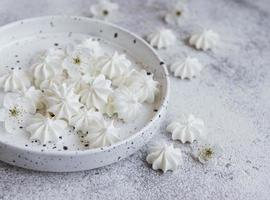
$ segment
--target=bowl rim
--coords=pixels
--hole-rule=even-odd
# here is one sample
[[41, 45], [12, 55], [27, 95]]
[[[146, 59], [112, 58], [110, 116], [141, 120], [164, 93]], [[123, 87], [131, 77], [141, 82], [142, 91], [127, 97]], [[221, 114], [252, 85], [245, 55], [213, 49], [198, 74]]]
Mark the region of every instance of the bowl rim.
[[165, 63], [158, 55], [155, 49], [143, 39], [143, 38], [132, 32], [115, 24], [109, 22], [87, 17], [82, 16], [78, 16], [72, 15], [74, 16], [62, 15], [49, 15], [47, 16], [35, 17], [31, 18], [27, 18], [12, 22], [7, 24], [0, 27], [0, 31], [10, 28], [14, 26], [21, 25], [22, 22], [27, 22], [43, 20], [48, 20], [66, 18], [74, 19], [89, 22], [94, 22], [106, 25], [119, 30], [133, 37], [144, 45], [151, 50], [154, 55], [159, 61], [161, 63], [164, 63], [159, 65], [163, 69], [166, 81], [166, 85], [164, 97], [162, 99], [158, 111], [154, 115], [141, 129], [125, 139], [111, 145], [92, 149], [81, 150], [63, 151], [44, 151], [42, 152], [39, 150], [17, 146], [0, 141], [0, 145], [5, 145], [5, 147], [11, 149], [15, 151], [32, 153], [37, 155], [58, 156], [64, 156], [85, 155], [97, 153], [102, 152], [116, 148], [124, 144], [132, 141], [151, 126], [159, 117], [160, 113], [164, 112], [166, 108], [163, 106], [168, 102], [170, 90], [170, 86], [169, 75], [168, 70]]

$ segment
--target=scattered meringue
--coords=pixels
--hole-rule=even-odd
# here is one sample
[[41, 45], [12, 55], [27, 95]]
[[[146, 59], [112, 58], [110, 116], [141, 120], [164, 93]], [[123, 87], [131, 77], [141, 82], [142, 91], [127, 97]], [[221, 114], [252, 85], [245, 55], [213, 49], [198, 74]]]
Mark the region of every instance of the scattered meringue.
[[95, 109], [93, 108], [89, 110], [88, 110], [84, 107], [83, 107], [76, 113], [71, 117], [70, 124], [71, 125], [75, 127], [75, 130], [80, 131], [86, 132], [90, 130], [88, 129], [93, 129], [98, 128], [98, 123], [103, 120], [103, 117], [101, 113], [95, 111]]
[[150, 153], [148, 154], [146, 159], [149, 164], [152, 164], [152, 168], [155, 170], [161, 169], [164, 173], [169, 170], [173, 171], [177, 169], [183, 162], [181, 150], [179, 148], [175, 148], [174, 149], [173, 144], [169, 145], [165, 143], [161, 143], [159, 144], [155, 144], [150, 147]]
[[113, 79], [124, 74], [124, 73], [128, 71], [129, 67], [131, 66], [131, 62], [128, 60], [124, 54], [118, 54], [118, 52], [115, 52], [112, 56], [108, 56], [108, 55], [100, 57], [96, 62], [96, 66], [101, 69], [101, 73], [105, 75], [110, 79]]
[[63, 50], [59, 49], [51, 48], [51, 49], [38, 55], [35, 60], [32, 61], [31, 72], [32, 70], [35, 81], [36, 86], [39, 86], [42, 81], [55, 77], [56, 75], [60, 75], [62, 72], [62, 64], [65, 53]]
[[215, 144], [212, 144], [206, 141], [200, 141], [193, 149], [193, 156], [198, 159], [198, 161], [202, 163], [203, 164], [211, 164], [215, 165], [217, 161], [217, 159], [221, 157], [222, 155], [222, 149], [219, 145]]
[[200, 49], [206, 51], [206, 50], [214, 48], [217, 44], [219, 39], [219, 35], [213, 31], [211, 30], [204, 30], [200, 33], [196, 33], [191, 36], [189, 40], [189, 44], [199, 50]]
[[205, 128], [205, 126], [203, 120], [196, 118], [191, 114], [189, 115], [183, 115], [179, 118], [174, 121], [167, 126], [167, 131], [172, 133], [172, 139], [175, 140], [179, 140], [183, 143], [189, 142], [192, 143], [193, 141], [203, 137], [206, 135]]
[[94, 18], [96, 18], [104, 20], [108, 20], [112, 18], [116, 13], [119, 7], [118, 4], [112, 2], [108, 0], [100, 0], [98, 4], [92, 5], [90, 8], [90, 12]]
[[172, 45], [176, 42], [176, 37], [174, 33], [170, 29], [166, 29], [162, 28], [164, 29], [160, 29], [152, 33], [147, 36], [147, 40], [151, 45], [152, 46], [158, 48], [156, 49], [166, 48]]
[[99, 127], [100, 128], [89, 131], [88, 134], [85, 139], [89, 142], [89, 146], [93, 148], [103, 147], [106, 146], [111, 145], [121, 140], [121, 138], [119, 132], [120, 130], [114, 127], [113, 122], [114, 121], [109, 122], [103, 121], [99, 121]]
[[90, 83], [83, 88], [80, 92], [80, 98], [81, 102], [87, 106], [89, 108], [95, 107], [96, 108], [100, 110], [106, 104], [108, 100], [108, 96], [112, 93], [111, 82], [111, 81], [106, 79], [104, 75], [103, 76], [102, 74], [97, 77]]
[[21, 131], [25, 126], [28, 122], [30, 116], [36, 112], [35, 106], [26, 98], [22, 97], [19, 93], [7, 93], [4, 97], [3, 103], [3, 107], [0, 108], [0, 122], [4, 122], [4, 126], [5, 130], [9, 133], [16, 133]]
[[142, 105], [139, 101], [137, 95], [128, 88], [124, 86], [123, 87], [116, 89], [114, 93], [114, 103], [115, 109], [117, 113], [119, 118], [124, 120], [126, 122], [132, 121], [133, 120], [138, 116]]
[[155, 99], [155, 97], [159, 90], [158, 87], [158, 82], [153, 80], [153, 74], [144, 70], [140, 70], [142, 71], [138, 72], [132, 76], [131, 76], [129, 81], [131, 82], [130, 86], [129, 87], [138, 95], [138, 99], [140, 102], [144, 102], [153, 103]]
[[46, 101], [47, 99], [48, 105], [48, 111], [54, 114], [57, 119], [65, 119], [69, 121], [74, 114], [75, 113], [79, 111], [79, 109], [82, 105], [79, 101], [79, 96], [74, 93], [72, 85], [68, 85], [65, 83], [61, 84], [63, 85], [53, 85], [53, 86], [50, 90], [50, 92], [51, 96], [47, 96]]
[[187, 57], [184, 61], [180, 61], [180, 60], [173, 63], [170, 68], [173, 73], [175, 77], [179, 77], [182, 79], [186, 79], [184, 78], [190, 79], [198, 75], [203, 68], [203, 65], [199, 62], [197, 58]]
[[14, 92], [18, 90], [23, 90], [21, 89], [30, 87], [31, 83], [31, 81], [29, 75], [24, 71], [20, 69], [15, 68], [13, 69], [4, 68], [0, 68], [0, 86], [3, 90], [5, 92]]
[[67, 126], [67, 123], [63, 120], [56, 119], [52, 118], [49, 116], [44, 116], [38, 113], [31, 119], [31, 121], [30, 125], [26, 127], [26, 130], [31, 133], [30, 140], [38, 140], [41, 144], [45, 144], [49, 142], [56, 142], [59, 140], [59, 136], [64, 133]]
[[186, 12], [186, 9], [182, 2], [177, 2], [176, 5], [173, 6], [168, 12], [165, 16], [164, 18], [165, 22], [169, 23], [167, 24], [177, 25], [181, 25], [183, 18], [184, 13]]

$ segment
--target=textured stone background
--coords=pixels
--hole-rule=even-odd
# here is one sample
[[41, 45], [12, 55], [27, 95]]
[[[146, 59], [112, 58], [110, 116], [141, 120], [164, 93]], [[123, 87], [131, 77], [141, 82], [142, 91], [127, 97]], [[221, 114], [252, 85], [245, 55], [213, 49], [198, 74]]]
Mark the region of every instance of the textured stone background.
[[[255, 1], [251, 0], [187, 0], [189, 11], [181, 27], [169, 27], [174, 29], [179, 39], [177, 46], [171, 49], [159, 51], [160, 55], [169, 63], [177, 57], [181, 58], [187, 55], [197, 56], [206, 67], [198, 78], [191, 81], [184, 81], [171, 77], [171, 100], [169, 109], [168, 120], [163, 123], [164, 129], [168, 122], [182, 112], [193, 113], [205, 120], [209, 131], [209, 138], [223, 147], [224, 155], [215, 166], [203, 166], [191, 158], [189, 145], [183, 145], [176, 143], [183, 151], [185, 164], [176, 172], [163, 174], [151, 170], [145, 161], [146, 147], [127, 159], [113, 165], [94, 170], [75, 173], [40, 173], [14, 167], [0, 162], [0, 199], [45, 199], [156, 199], [246, 199], [270, 199], [270, 160], [269, 156], [270, 148], [270, 59], [270, 0]], [[20, 19], [43, 15], [63, 14], [74, 15], [88, 15], [88, 8], [94, 2], [87, 0], [0, 0], [0, 25]], [[145, 6], [145, 0], [118, 0], [122, 17], [116, 23], [140, 35], [148, 34], [155, 27], [166, 26], [161, 19], [164, 11], [171, 1], [157, 1], [149, 7]], [[193, 32], [203, 27], [211, 28], [220, 34], [222, 42], [214, 52], [199, 52], [185, 45], [185, 39]], [[170, 135], [163, 130], [157, 134], [155, 139], [162, 137], [168, 139]]]

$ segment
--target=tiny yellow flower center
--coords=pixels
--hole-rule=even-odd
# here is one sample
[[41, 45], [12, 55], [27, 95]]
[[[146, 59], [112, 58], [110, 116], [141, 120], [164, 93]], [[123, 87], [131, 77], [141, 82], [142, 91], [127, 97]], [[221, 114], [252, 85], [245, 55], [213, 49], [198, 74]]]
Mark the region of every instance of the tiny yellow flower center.
[[106, 16], [109, 14], [108, 10], [103, 10], [102, 13], [105, 17]]
[[74, 58], [73, 59], [74, 64], [75, 64], [79, 65], [81, 62], [80, 58], [78, 57]]
[[9, 110], [10, 115], [13, 117], [17, 117], [18, 116], [20, 112], [15, 105], [14, 108], [10, 109]]
[[176, 17], [177, 15], [178, 17], [182, 15], [182, 12], [179, 10], [178, 9], [175, 13]]
[[210, 148], [205, 148], [204, 150], [203, 148], [202, 155], [204, 160], [208, 160], [211, 159], [214, 153], [212, 149]]

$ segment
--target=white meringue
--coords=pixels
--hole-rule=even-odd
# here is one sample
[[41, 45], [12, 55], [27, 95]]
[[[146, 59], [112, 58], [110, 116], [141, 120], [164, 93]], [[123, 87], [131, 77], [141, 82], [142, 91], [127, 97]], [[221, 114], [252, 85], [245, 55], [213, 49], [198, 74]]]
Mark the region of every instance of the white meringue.
[[29, 100], [29, 102], [33, 104], [34, 105], [36, 109], [38, 109], [42, 108], [44, 104], [43, 99], [43, 92], [42, 94], [41, 90], [34, 88], [36, 87], [31, 86], [31, 87], [27, 89], [28, 88], [24, 88], [22, 91], [22, 96]]
[[184, 15], [186, 11], [186, 7], [184, 6], [182, 2], [177, 2], [176, 5], [173, 6], [165, 16], [164, 19], [168, 24], [177, 25], [181, 25]]
[[77, 48], [79, 48], [86, 49], [89, 53], [89, 55], [94, 56], [100, 56], [101, 54], [101, 49], [100, 44], [97, 40], [96, 38], [89, 38], [85, 40], [82, 43], [77, 46]]
[[155, 99], [155, 96], [158, 92], [159, 91], [158, 86], [158, 82], [153, 80], [153, 74], [144, 70], [140, 70], [142, 71], [133, 74], [129, 79], [130, 83], [129, 88], [133, 91], [138, 95], [138, 99], [140, 102], [144, 102], [145, 101], [149, 103], [153, 103]]
[[170, 29], [166, 29], [162, 28], [164, 29], [160, 29], [152, 33], [147, 36], [147, 40], [151, 45], [152, 46], [158, 48], [156, 49], [166, 48], [172, 45], [176, 42], [176, 37], [174, 33]]
[[101, 110], [102, 113], [106, 114], [110, 117], [111, 117], [116, 113], [114, 105], [114, 101], [112, 96], [109, 96], [108, 99], [108, 101], [105, 105]]
[[21, 131], [28, 122], [28, 121], [32, 114], [36, 113], [36, 109], [33, 105], [27, 98], [23, 97], [18, 93], [8, 93], [4, 96], [2, 108], [1, 106], [0, 110], [0, 122], [4, 122], [4, 126], [5, 130], [9, 133], [20, 133]]
[[137, 95], [128, 88], [124, 86], [122, 86], [122, 87], [115, 90], [114, 95], [114, 106], [119, 118], [122, 119], [127, 122], [134, 120], [139, 114], [141, 109], [142, 105], [139, 101]]
[[124, 74], [124, 73], [128, 71], [129, 67], [131, 66], [131, 62], [128, 60], [124, 54], [118, 54], [118, 52], [114, 52], [114, 54], [110, 56], [111, 55], [107, 55], [99, 57], [96, 62], [96, 67], [102, 70], [100, 72], [110, 79], [113, 79]]
[[[130, 69], [132, 70], [129, 70], [124, 73], [123, 74], [116, 77], [112, 80], [112, 85], [116, 87], [125, 86], [130, 86], [132, 82], [131, 82], [131, 78], [132, 76], [136, 76], [137, 78], [138, 71], [134, 69]], [[132, 79], [133, 81], [134, 79], [134, 78]]]
[[175, 170], [183, 163], [181, 150], [179, 148], [175, 148], [174, 149], [173, 144], [169, 145], [165, 143], [160, 143], [162, 144], [155, 144], [150, 147], [150, 152], [147, 157], [146, 159], [149, 164], [152, 164], [152, 168], [155, 170], [161, 169], [164, 172], [170, 170], [174, 171]]
[[32, 61], [31, 70], [33, 74], [35, 81], [36, 86], [39, 86], [42, 81], [52, 78], [57, 75], [60, 75], [62, 72], [62, 63], [65, 56], [65, 52], [63, 50], [59, 49], [52, 48], [38, 55], [34, 61]]
[[198, 75], [203, 68], [203, 65], [199, 62], [197, 58], [195, 58], [187, 57], [184, 61], [180, 61], [180, 60], [173, 63], [170, 68], [173, 73], [175, 77], [181, 77], [179, 78], [184, 79], [186, 78], [190, 79]]
[[90, 130], [97, 129], [99, 125], [98, 123], [103, 120], [103, 117], [101, 113], [95, 111], [95, 109], [93, 108], [89, 110], [88, 110], [84, 107], [83, 107], [76, 113], [71, 117], [70, 124], [71, 125], [75, 127], [75, 130], [80, 131], [86, 132]]
[[21, 89], [26, 88], [30, 87], [31, 83], [30, 76], [24, 71], [20, 69], [15, 68], [13, 69], [4, 68], [0, 68], [0, 86], [3, 90], [5, 92], [13, 92], [19, 90], [23, 90]]
[[114, 121], [108, 122], [104, 121], [99, 121], [99, 127], [98, 129], [89, 131], [87, 136], [84, 138], [89, 142], [89, 146], [92, 148], [104, 147], [105, 146], [111, 145], [121, 140], [120, 133], [120, 129], [114, 127], [113, 122]]
[[191, 143], [195, 140], [203, 137], [206, 135], [205, 128], [205, 126], [203, 120], [196, 118], [191, 114], [189, 115], [183, 115], [179, 118], [174, 121], [167, 126], [167, 131], [172, 133], [172, 139], [175, 140], [179, 140], [183, 143], [189, 142]]
[[63, 120], [55, 119], [50, 117], [46, 117], [38, 113], [32, 118], [30, 125], [26, 127], [26, 130], [31, 133], [30, 139], [32, 140], [36, 140], [40, 141], [41, 144], [45, 144], [49, 142], [56, 142], [59, 140], [59, 136], [60, 136], [65, 133], [65, 128], [67, 127], [67, 123]]
[[119, 7], [118, 4], [114, 3], [109, 0], [100, 0], [98, 4], [95, 4], [90, 7], [90, 12], [94, 18], [96, 18], [104, 20], [108, 20], [112, 18], [115, 14]]
[[50, 90], [50, 96], [47, 96], [46, 101], [47, 99], [48, 107], [48, 111], [53, 113], [57, 119], [65, 119], [69, 121], [74, 114], [75, 113], [79, 111], [79, 109], [82, 105], [79, 101], [79, 96], [74, 93], [73, 87], [72, 85], [68, 85], [65, 83], [61, 84], [63, 85], [53, 85], [51, 89]]
[[100, 110], [106, 104], [108, 100], [108, 96], [112, 93], [111, 85], [111, 81], [106, 79], [104, 75], [100, 74], [102, 75], [97, 76], [94, 80], [82, 89], [79, 94], [80, 94], [80, 98], [81, 102], [87, 106], [87, 108], [91, 108], [94, 107]]
[[217, 45], [219, 39], [219, 35], [213, 31], [211, 30], [202, 30], [204, 31], [200, 33], [196, 33], [191, 36], [189, 40], [189, 44], [193, 46], [197, 49], [200, 49], [205, 51], [209, 49], [211, 49]]
[[46, 91], [50, 89], [50, 87], [51, 89], [53, 85], [60, 85], [64, 82], [65, 78], [64, 76], [60, 75], [54, 77], [53, 78], [47, 79], [41, 82], [39, 86], [40, 89], [45, 91], [46, 89]]

